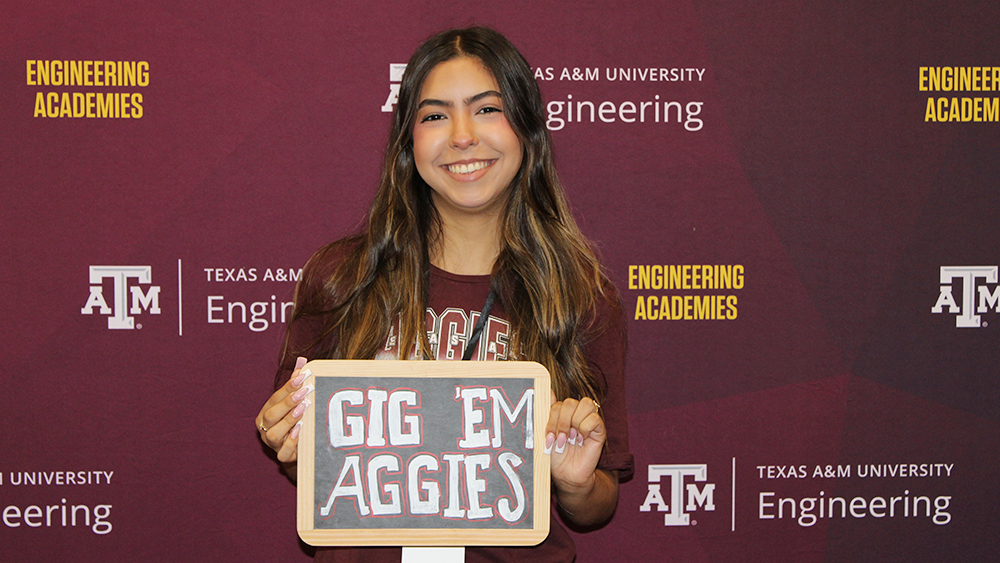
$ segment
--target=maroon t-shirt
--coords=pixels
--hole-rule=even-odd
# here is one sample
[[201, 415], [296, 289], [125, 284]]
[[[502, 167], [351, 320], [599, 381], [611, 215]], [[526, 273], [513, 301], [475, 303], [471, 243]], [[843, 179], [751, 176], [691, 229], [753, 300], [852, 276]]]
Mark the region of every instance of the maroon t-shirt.
[[[605, 420], [607, 439], [598, 467], [608, 471], [617, 471], [621, 480], [628, 477], [633, 471], [633, 456], [629, 451], [624, 386], [625, 332], [623, 315], [617, 301], [605, 297], [598, 301], [595, 318], [584, 348], [584, 354], [604, 393], [600, 411]], [[426, 326], [433, 353], [437, 359], [461, 359], [490, 289], [490, 275], [472, 276], [453, 274], [431, 266]], [[575, 544], [560, 523], [553, 506], [549, 537], [539, 545], [528, 547], [468, 547], [465, 556], [466, 562], [571, 562], [575, 557]], [[483, 330], [473, 360], [507, 360], [510, 328], [502, 302], [496, 301]], [[304, 317], [289, 326], [288, 343], [276, 382], [280, 385], [287, 381], [298, 355], [316, 359], [307, 352], [320, 330], [321, 319]], [[296, 296], [297, 303], [322, 301], [321, 292], [324, 281], [337, 266], [336, 252], [317, 253], [305, 269]], [[382, 563], [398, 563], [401, 559], [401, 548], [317, 548], [315, 561]], [[379, 356], [396, 358], [396, 339], [390, 334]]]

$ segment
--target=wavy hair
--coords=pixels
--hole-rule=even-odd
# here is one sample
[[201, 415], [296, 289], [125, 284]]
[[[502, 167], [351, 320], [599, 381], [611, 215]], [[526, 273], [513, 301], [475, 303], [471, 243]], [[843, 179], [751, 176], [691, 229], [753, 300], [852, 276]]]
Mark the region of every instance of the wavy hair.
[[[611, 300], [618, 297], [602, 270], [592, 247], [576, 225], [556, 173], [540, 92], [527, 61], [503, 35], [485, 27], [443, 31], [423, 43], [410, 59], [401, 82], [379, 186], [368, 214], [367, 227], [360, 233], [325, 247], [310, 262], [322, 262], [322, 255], [331, 252], [343, 257], [335, 271], [327, 273], [314, 303], [297, 303], [292, 322], [310, 316], [322, 319], [321, 353], [331, 358], [374, 358], [398, 318], [399, 322], [399, 357], [430, 357], [430, 347], [424, 326], [430, 255], [441, 234], [440, 218], [431, 199], [431, 189], [416, 171], [413, 149], [413, 128], [422, 86], [430, 71], [440, 63], [460, 57], [472, 57], [484, 64], [498, 84], [505, 116], [523, 146], [522, 164], [510, 184], [501, 218], [500, 248], [491, 283], [511, 319], [511, 357], [538, 361], [550, 371], [556, 396], [603, 398], [603, 390], [583, 356], [582, 347], [591, 332], [597, 296], [609, 291]], [[416, 343], [411, 349], [401, 343]]]

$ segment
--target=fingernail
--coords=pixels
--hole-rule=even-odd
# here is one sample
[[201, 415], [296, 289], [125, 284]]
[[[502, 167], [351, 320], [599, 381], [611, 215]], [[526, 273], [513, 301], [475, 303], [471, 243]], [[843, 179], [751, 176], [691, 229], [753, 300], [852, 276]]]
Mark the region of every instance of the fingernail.
[[295, 369], [301, 369], [307, 362], [307, 358], [303, 357], [297, 357], [294, 370]]
[[298, 418], [302, 416], [306, 409], [311, 406], [311, 402], [307, 399], [304, 400], [294, 409], [292, 414], [294, 418]]
[[300, 374], [292, 381], [293, 386], [297, 387], [301, 385], [304, 380], [313, 373], [308, 369], [304, 369], [298, 373]]
[[576, 428], [571, 428], [569, 435], [569, 438], [568, 443], [572, 445], [575, 445], [577, 436], [578, 433]]
[[297, 402], [301, 400], [314, 390], [314, 388], [312, 385], [308, 385], [303, 387], [297, 391], [293, 394], [292, 399]]
[[563, 453], [567, 442], [567, 437], [565, 433], [559, 433], [558, 437], [555, 443], [555, 453]]
[[548, 433], [546, 436], [544, 452], [546, 454], [550, 454], [552, 451], [552, 447], [555, 441], [555, 435], [552, 433]]
[[292, 439], [297, 439], [302, 425], [302, 421], [299, 421], [293, 428], [290, 432], [289, 434], [289, 438]]

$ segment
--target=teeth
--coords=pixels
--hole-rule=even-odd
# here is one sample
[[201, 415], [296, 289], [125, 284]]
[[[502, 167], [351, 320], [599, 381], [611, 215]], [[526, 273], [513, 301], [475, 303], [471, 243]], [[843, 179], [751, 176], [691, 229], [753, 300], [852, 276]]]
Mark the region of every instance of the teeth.
[[447, 167], [450, 172], [460, 174], [468, 174], [485, 168], [492, 163], [489, 161], [478, 161], [471, 164], [466, 164], [450, 165]]

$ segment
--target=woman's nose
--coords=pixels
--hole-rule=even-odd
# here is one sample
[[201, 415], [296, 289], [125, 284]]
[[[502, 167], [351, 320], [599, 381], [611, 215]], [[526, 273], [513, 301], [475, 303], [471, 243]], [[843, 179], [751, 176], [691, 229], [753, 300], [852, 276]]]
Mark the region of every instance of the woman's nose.
[[475, 145], [478, 141], [475, 131], [475, 126], [471, 118], [463, 116], [459, 116], [452, 120], [453, 126], [451, 137], [451, 144], [455, 149], [463, 150]]

